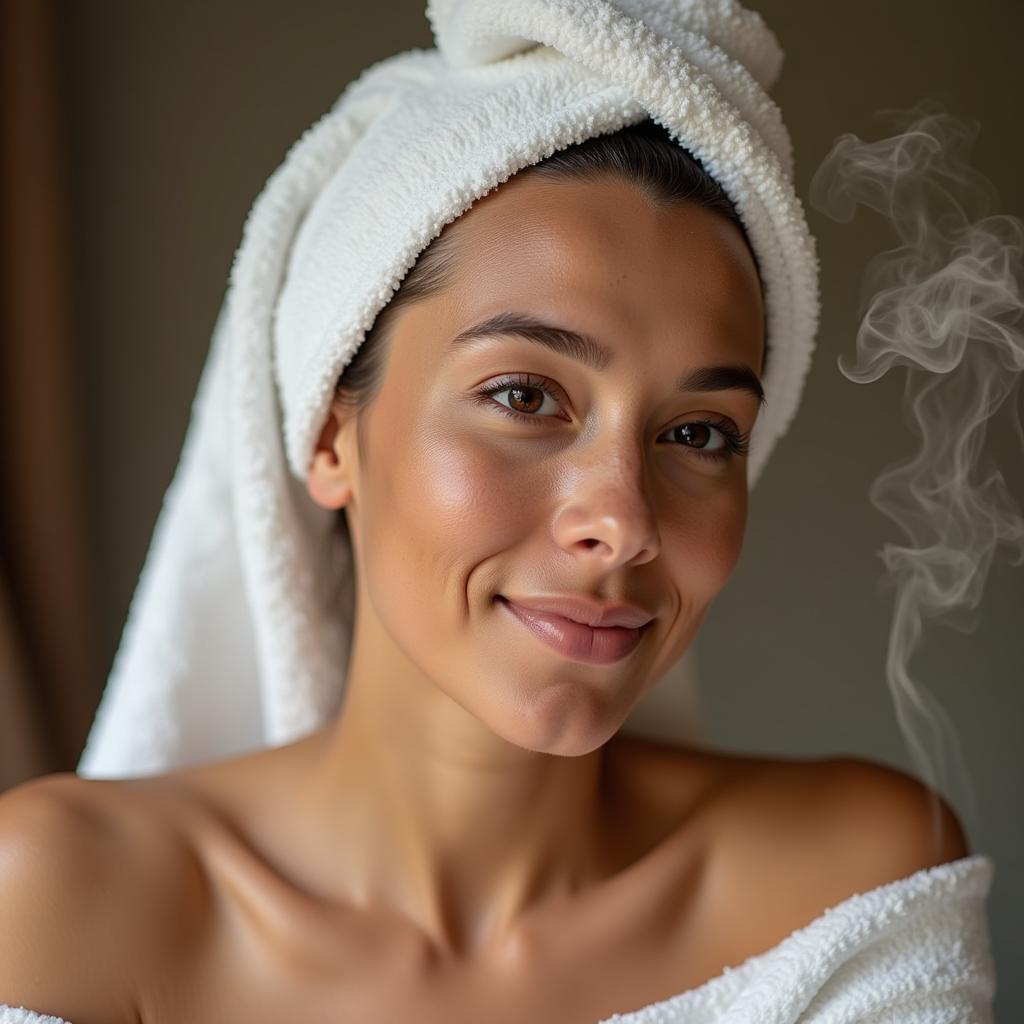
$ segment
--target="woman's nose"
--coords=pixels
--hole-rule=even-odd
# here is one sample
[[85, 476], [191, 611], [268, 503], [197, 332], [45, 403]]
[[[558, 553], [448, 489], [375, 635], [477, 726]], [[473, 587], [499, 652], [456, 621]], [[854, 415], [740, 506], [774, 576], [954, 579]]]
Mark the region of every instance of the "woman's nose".
[[629, 564], [642, 564], [655, 558], [661, 547], [656, 515], [647, 489], [646, 472], [642, 453], [619, 446], [614, 450], [607, 448], [584, 465], [576, 463], [569, 479], [569, 495], [557, 511], [553, 526], [556, 542], [575, 556], [600, 562], [608, 568]]

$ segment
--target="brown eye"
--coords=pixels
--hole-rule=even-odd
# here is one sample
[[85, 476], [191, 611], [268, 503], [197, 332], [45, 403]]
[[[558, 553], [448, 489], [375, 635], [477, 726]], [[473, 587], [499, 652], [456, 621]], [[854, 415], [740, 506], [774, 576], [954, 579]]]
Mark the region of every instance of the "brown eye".
[[[527, 419], [540, 419], [550, 415], [557, 415], [562, 408], [553, 390], [540, 384], [524, 380], [510, 379], [506, 378], [486, 386], [477, 392], [479, 400], [498, 406], [505, 415]], [[507, 402], [499, 396], [509, 395]], [[550, 400], [546, 409], [545, 400]]]
[[519, 412], [534, 413], [539, 409], [543, 402], [543, 396], [538, 388], [516, 386], [506, 389], [510, 397], [510, 407]]
[[671, 429], [666, 436], [679, 441], [678, 447], [685, 449], [702, 458], [717, 461], [725, 461], [735, 456], [747, 456], [749, 449], [749, 434], [740, 433], [728, 420], [700, 420], [681, 424]]
[[725, 446], [724, 439], [718, 445], [713, 444], [715, 433], [721, 433], [706, 422], [695, 422], [680, 425], [674, 429], [681, 440], [689, 446], [704, 450], [719, 450]]

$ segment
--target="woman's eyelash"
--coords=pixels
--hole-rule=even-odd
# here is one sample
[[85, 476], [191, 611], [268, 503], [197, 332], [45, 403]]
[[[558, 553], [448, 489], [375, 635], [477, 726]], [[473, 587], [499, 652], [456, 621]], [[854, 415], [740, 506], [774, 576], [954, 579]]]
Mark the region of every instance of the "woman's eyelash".
[[[749, 433], [739, 431], [728, 421], [716, 418], [688, 421], [672, 428], [671, 432], [686, 428], [705, 426], [719, 430], [725, 441], [724, 449], [714, 451], [706, 450], [683, 444], [679, 445], [702, 458], [714, 461], [722, 461], [735, 455], [745, 457], [749, 452]], [[511, 418], [521, 421], [542, 418], [534, 414], [522, 413], [492, 399], [493, 395], [514, 388], [529, 390], [536, 389], [558, 401], [558, 397], [543, 378], [533, 378], [529, 375], [514, 375], [491, 383], [479, 389], [476, 394], [480, 403], [485, 403]]]

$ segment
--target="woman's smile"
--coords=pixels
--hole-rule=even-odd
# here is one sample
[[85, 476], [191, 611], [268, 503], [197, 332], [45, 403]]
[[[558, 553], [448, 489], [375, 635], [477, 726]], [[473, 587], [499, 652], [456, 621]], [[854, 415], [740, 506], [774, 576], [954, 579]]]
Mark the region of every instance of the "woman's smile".
[[590, 664], [610, 664], [621, 660], [636, 649], [649, 625], [629, 628], [619, 626], [593, 627], [551, 612], [544, 612], [519, 605], [498, 594], [497, 602], [509, 610], [516, 620], [544, 644], [568, 658]]

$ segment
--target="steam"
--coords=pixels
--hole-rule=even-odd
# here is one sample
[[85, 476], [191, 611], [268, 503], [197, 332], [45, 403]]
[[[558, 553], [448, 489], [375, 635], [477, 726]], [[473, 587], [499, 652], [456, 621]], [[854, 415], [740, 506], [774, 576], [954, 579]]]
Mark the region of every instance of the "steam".
[[[900, 726], [918, 775], [941, 793], [945, 788], [942, 728], [946, 730], [961, 770], [962, 758], [955, 730], [941, 706], [915, 683], [908, 668], [926, 620], [941, 620], [966, 633], [972, 632], [993, 556], [1001, 543], [1016, 551], [1015, 566], [1024, 561], [1024, 521], [1000, 471], [984, 448], [988, 424], [1019, 388], [1024, 361], [1024, 335], [1021, 331], [1024, 225], [1017, 217], [992, 213], [998, 201], [992, 184], [969, 165], [970, 148], [979, 131], [927, 103], [909, 111], [887, 112], [898, 134], [870, 143], [850, 134], [840, 136], [810, 183], [810, 204], [836, 221], [849, 222], [860, 204], [890, 220], [901, 244], [873, 258], [866, 273], [864, 313], [856, 338], [856, 359], [839, 358], [839, 370], [855, 384], [876, 381], [894, 366], [906, 367], [903, 413], [919, 443], [912, 457], [886, 467], [868, 490], [873, 504], [904, 531], [905, 544], [886, 543], [880, 553], [896, 596], [886, 658], [886, 676]], [[1019, 401], [1006, 408], [1019, 447], [1024, 449]], [[973, 814], [977, 798], [969, 785], [969, 809]]]

